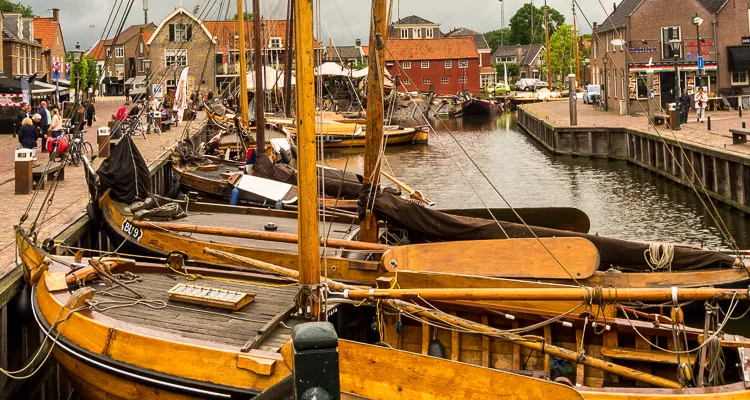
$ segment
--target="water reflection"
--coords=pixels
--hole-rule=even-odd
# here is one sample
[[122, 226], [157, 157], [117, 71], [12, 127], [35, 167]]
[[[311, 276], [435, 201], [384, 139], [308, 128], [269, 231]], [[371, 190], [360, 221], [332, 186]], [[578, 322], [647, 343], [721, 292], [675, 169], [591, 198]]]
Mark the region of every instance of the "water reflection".
[[[495, 119], [472, 119], [442, 120], [435, 125], [438, 133], [431, 136], [429, 145], [391, 147], [386, 150], [385, 170], [425, 193], [438, 203], [439, 208], [483, 207], [481, 199], [490, 207], [505, 207], [499, 192], [515, 207], [567, 206], [580, 208], [590, 216], [592, 232], [624, 239], [648, 241], [665, 241], [725, 248], [728, 243], [694, 194], [689, 190], [649, 171], [618, 161], [552, 155], [520, 131], [510, 115]], [[750, 218], [744, 213], [718, 203], [719, 214], [741, 248], [750, 248]], [[340, 168], [348, 162], [348, 169], [361, 172], [363, 168], [362, 150], [327, 154], [327, 163]]]

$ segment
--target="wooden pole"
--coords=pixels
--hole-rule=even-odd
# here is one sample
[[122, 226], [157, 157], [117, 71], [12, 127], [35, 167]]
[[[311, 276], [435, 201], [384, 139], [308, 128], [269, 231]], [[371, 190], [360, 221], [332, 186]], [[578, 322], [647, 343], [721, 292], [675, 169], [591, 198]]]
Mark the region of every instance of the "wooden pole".
[[[579, 359], [580, 355], [576, 352], [541, 342], [526, 339], [520, 336], [501, 331], [492, 327], [445, 313], [433, 311], [412, 303], [398, 300], [384, 300], [380, 303], [396, 309], [409, 312], [441, 324], [448, 323], [452, 325], [471, 330], [487, 336], [494, 336], [506, 338], [517, 345], [546, 354], [582, 364], [621, 376], [650, 384], [658, 387], [677, 388], [682, 387], [679, 383], [599, 359], [586, 356]], [[291, 278], [298, 278], [298, 273], [292, 270], [249, 258], [205, 247], [204, 252], [246, 266], [264, 269]], [[356, 290], [369, 292], [369, 290], [328, 279], [326, 283], [331, 289], [339, 291], [347, 290], [351, 293]]]
[[[364, 176], [364, 183], [370, 183], [374, 186], [378, 184], [380, 179], [380, 154], [383, 138], [383, 121], [384, 115], [383, 92], [383, 73], [385, 65], [385, 52], [383, 47], [387, 36], [387, 22], [386, 18], [387, 0], [372, 0], [372, 15], [369, 44], [369, 68], [367, 86], [367, 101]], [[378, 237], [378, 225], [375, 215], [368, 209], [365, 217], [360, 223], [360, 240], [367, 242], [376, 242]]]
[[[133, 225], [140, 228], [156, 228], [170, 231], [214, 235], [218, 236], [239, 238], [287, 243], [298, 243], [299, 236], [294, 234], [229, 228], [212, 227], [163, 222], [139, 221], [132, 221]], [[388, 250], [390, 247], [386, 245], [374, 243], [366, 243], [339, 239], [327, 238], [329, 239], [320, 238], [320, 244], [325, 243], [328, 247], [381, 252]]]
[[[588, 301], [599, 296], [601, 301], [636, 301], [669, 302], [673, 300], [672, 288], [604, 288], [582, 287], [580, 288], [554, 288], [550, 289], [536, 288], [506, 288], [484, 289], [461, 288], [457, 289], [448, 288], [432, 289], [379, 289], [350, 291], [344, 295], [348, 298], [357, 300], [366, 299], [394, 299], [409, 300], [422, 299], [430, 301], [451, 300], [495, 300], [516, 301], [535, 300], [558, 301]], [[716, 295], [718, 300], [748, 299], [748, 292], [731, 289], [697, 288], [682, 288], [676, 289], [678, 301], [699, 301], [713, 299]], [[597, 299], [592, 300], [596, 303]]]
[[405, 191], [412, 197], [423, 202], [427, 203], [431, 206], [435, 204], [434, 202], [426, 197], [420, 192], [412, 188], [398, 179], [383, 171], [380, 171], [381, 175], [382, 175], [391, 181]]
[[255, 96], [254, 101], [255, 105], [256, 135], [256, 150], [258, 154], [265, 154], [265, 117], [264, 112], [265, 98], [264, 85], [265, 81], [263, 75], [265, 55], [263, 52], [261, 28], [262, 21], [259, 0], [253, 0], [254, 24], [253, 22], [254, 38], [254, 51], [255, 59], [254, 63], [255, 75]]
[[580, 81], [579, 56], [579, 46], [577, 33], [576, 10], [576, 5], [574, 0], [573, 3], [573, 30], [575, 61], [576, 66], [575, 71], [576, 76], [575, 85], [576, 89], [578, 88], [578, 84]]
[[[549, 31], [548, 10], [547, 5], [545, 0], [544, 12], [545, 30], [545, 42], [546, 56], [546, 60], [547, 80], [549, 85], [549, 89], [552, 90], [551, 65], [550, 54]], [[533, 40], [533, 34], [532, 36], [532, 42]]]
[[294, 26], [293, 22], [294, 18], [294, 0], [289, 0], [288, 7], [288, 16], [287, 23], [288, 27], [287, 32], [287, 49], [286, 47], [287, 55], [285, 64], [285, 88], [284, 86], [285, 94], [284, 98], [285, 102], [285, 117], [291, 117], [291, 103], [292, 87], [291, 80], [292, 76], [293, 48], [292, 43], [294, 35]]
[[239, 39], [239, 57], [240, 65], [239, 80], [240, 88], [239, 92], [240, 102], [240, 121], [242, 126], [246, 128], [249, 124], [248, 109], [247, 80], [246, 76], [247, 70], [247, 65], [245, 37], [245, 30], [244, 13], [242, 0], [237, 0], [237, 25], [237, 31]]
[[320, 284], [320, 260], [317, 206], [317, 180], [315, 116], [314, 42], [313, 35], [313, 0], [296, 0], [295, 5], [295, 52], [297, 79], [296, 116], [298, 149], [298, 232], [300, 237], [299, 250], [300, 285], [303, 289], [301, 296], [302, 304], [312, 304], [311, 308], [304, 311], [312, 318], [317, 318], [320, 312], [320, 296], [316, 293]]

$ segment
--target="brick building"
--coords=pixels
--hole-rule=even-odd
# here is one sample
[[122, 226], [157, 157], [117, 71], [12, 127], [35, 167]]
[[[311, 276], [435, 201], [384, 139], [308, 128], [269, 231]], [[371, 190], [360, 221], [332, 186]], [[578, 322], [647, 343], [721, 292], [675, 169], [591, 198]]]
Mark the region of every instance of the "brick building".
[[65, 63], [65, 59], [66, 49], [62, 29], [59, 20], [59, 9], [53, 7], [51, 17], [36, 17], [33, 19], [34, 33], [34, 38], [41, 43], [43, 49], [41, 59], [41, 66], [39, 78], [52, 83], [51, 71], [53, 71], [53, 66], [55, 62]]
[[[145, 71], [142, 60], [149, 54], [146, 43], [157, 27], [153, 23], [133, 25], [125, 29], [116, 36], [97, 44], [93, 50], [99, 46], [103, 49], [103, 95], [122, 95], [135, 87], [137, 77], [142, 82], [145, 78]], [[102, 58], [101, 50], [96, 50], [96, 58]]]
[[214, 36], [198, 18], [185, 8], [180, 6], [161, 21], [153, 35], [147, 43], [150, 48], [152, 77], [152, 84], [160, 83], [168, 89], [175, 88], [181, 72], [184, 67], [190, 67], [188, 71], [188, 92], [195, 90], [200, 86], [200, 91], [214, 90], [216, 86], [214, 78], [214, 63], [206, 59], [215, 57], [218, 41]]
[[356, 38], [354, 46], [335, 46], [331, 38], [329, 47], [326, 48], [326, 54], [324, 59], [326, 62], [347, 63], [352, 63], [361, 65], [365, 65], [369, 62], [368, 51], [368, 46], [362, 46], [362, 41]]
[[99, 75], [99, 86], [97, 89], [97, 96], [99, 93], [104, 94], [107, 89], [103, 83], [105, 78], [104, 70], [105, 62], [105, 54], [104, 45], [110, 41], [104, 40], [98, 40], [84, 55], [89, 56], [94, 59], [96, 63], [96, 67]]
[[41, 71], [42, 45], [34, 39], [34, 26], [32, 18], [24, 18], [19, 14], [3, 13], [3, 24], [2, 28], [3, 36], [3, 69], [5, 77], [13, 77], [23, 75], [32, 75]]
[[434, 23], [418, 16], [413, 15], [401, 19], [394, 23], [389, 25], [388, 36], [388, 40], [413, 39], [436, 39], [443, 38], [444, 34], [439, 30], [439, 24]]
[[479, 73], [480, 69], [480, 56], [476, 48], [473, 37], [458, 37], [456, 38], [443, 38], [430, 40], [410, 39], [402, 39], [390, 41], [387, 45], [389, 50], [386, 54], [386, 67], [391, 76], [398, 76], [406, 90], [428, 92], [432, 87], [438, 95], [448, 95], [467, 90], [477, 94], [480, 89]]
[[[750, 94], [750, 82], [748, 78], [750, 63], [742, 60], [750, 60], [750, 45], [742, 45], [743, 37], [750, 37], [750, 0], [623, 0], [601, 25], [595, 26], [591, 54], [591, 80], [606, 87], [607, 100], [610, 106], [620, 108], [623, 113], [641, 112], [645, 107], [648, 95], [648, 79], [652, 79], [655, 99], [663, 106], [674, 101], [676, 80], [691, 93], [699, 86], [707, 88], [708, 92], [726, 96], [740, 94]], [[698, 75], [697, 61], [699, 39], [705, 63], [705, 75]], [[703, 19], [699, 38], [692, 20], [697, 15]], [[676, 54], [671, 50], [670, 40], [678, 40], [681, 44], [681, 50]], [[675, 55], [680, 73], [675, 74]]]
[[501, 46], [496, 49], [492, 56], [492, 62], [497, 65], [510, 62], [518, 63], [520, 67], [520, 76], [509, 76], [509, 80], [516, 78], [530, 78], [541, 79], [541, 72], [543, 68], [544, 46], [540, 44], [523, 45], [519, 45], [513, 46]]
[[453, 38], [460, 37], [473, 37], [477, 51], [480, 56], [480, 68], [479, 72], [480, 88], [483, 88], [494, 85], [497, 80], [497, 70], [492, 66], [491, 57], [491, 50], [483, 34], [467, 28], [457, 28], [445, 34], [445, 37]]

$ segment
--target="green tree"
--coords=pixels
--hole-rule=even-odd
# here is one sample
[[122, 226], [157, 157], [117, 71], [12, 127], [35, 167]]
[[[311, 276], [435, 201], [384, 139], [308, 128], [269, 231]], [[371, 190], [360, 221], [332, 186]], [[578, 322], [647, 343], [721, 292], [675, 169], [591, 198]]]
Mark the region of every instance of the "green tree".
[[493, 54], [499, 46], [504, 45], [510, 45], [511, 33], [510, 28], [506, 28], [500, 29], [495, 30], [484, 33], [485, 40], [486, 40]]
[[83, 61], [87, 66], [86, 84], [85, 89], [94, 88], [95, 90], [98, 86], [100, 77], [96, 61], [92, 56], [85, 56]]
[[[253, 20], [253, 14], [245, 11], [244, 13], [243, 11], [243, 20], [245, 21], [249, 21]], [[239, 14], [235, 13], [232, 19], [235, 20], [237, 20], [238, 15]]]
[[[504, 65], [508, 66], [507, 67], [507, 72], [509, 80], [520, 75], [520, 64], [517, 62], [507, 62], [503, 63], [499, 63], [495, 65], [497, 72], [498, 79], [500, 80], [504, 79], [505, 69]], [[505, 82], [508, 83], [510, 82]]]
[[[510, 30], [511, 32], [510, 43], [524, 45], [534, 43], [545, 43], [545, 33], [544, 14], [543, 7], [539, 8], [535, 7], [530, 3], [526, 3], [523, 7], [522, 6], [510, 20]], [[551, 36], [564, 24], [565, 18], [561, 13], [553, 8], [548, 7], [549, 19], [549, 31]]]
[[571, 73], [575, 73], [575, 52], [578, 51], [579, 55], [579, 59], [582, 59], [581, 49], [582, 45], [579, 39], [578, 46], [574, 46], [573, 31], [571, 25], [563, 24], [550, 39], [550, 66], [552, 73], [561, 78]]
[[0, 0], [0, 10], [4, 13], [20, 13], [24, 17], [30, 18], [35, 16], [31, 6], [24, 5], [20, 3], [15, 3], [11, 1], [7, 0]]

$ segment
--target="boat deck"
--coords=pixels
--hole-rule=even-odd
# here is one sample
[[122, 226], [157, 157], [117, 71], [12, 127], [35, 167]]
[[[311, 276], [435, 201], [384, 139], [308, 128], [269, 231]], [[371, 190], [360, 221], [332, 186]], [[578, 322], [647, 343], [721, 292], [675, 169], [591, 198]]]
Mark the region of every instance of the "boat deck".
[[[104, 289], [97, 287], [98, 292], [95, 298], [103, 314], [124, 322], [165, 332], [187, 338], [225, 345], [235, 350], [244, 346], [255, 337], [258, 332], [271, 321], [287, 315], [298, 289], [296, 285], [275, 287], [255, 285], [251, 283], [241, 283], [201, 279], [192, 282], [185, 277], [176, 274], [158, 273], [139, 274], [143, 281], [130, 283], [127, 287], [142, 294], [154, 302], [131, 304], [129, 298], [135, 298], [133, 294], [121, 287], [115, 285]], [[213, 307], [207, 307], [174, 301], [170, 301], [167, 291], [179, 283], [183, 283], [216, 288], [235, 290], [256, 295], [255, 300], [236, 312]], [[262, 346], [267, 350], [277, 350], [290, 336], [291, 330], [277, 325], [269, 338], [274, 337], [268, 344], [258, 343], [254, 347]]]

